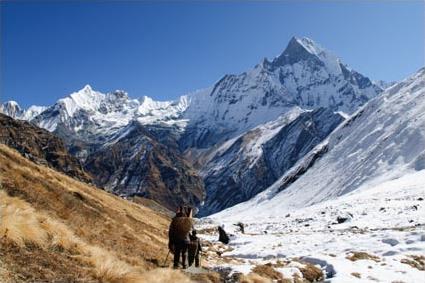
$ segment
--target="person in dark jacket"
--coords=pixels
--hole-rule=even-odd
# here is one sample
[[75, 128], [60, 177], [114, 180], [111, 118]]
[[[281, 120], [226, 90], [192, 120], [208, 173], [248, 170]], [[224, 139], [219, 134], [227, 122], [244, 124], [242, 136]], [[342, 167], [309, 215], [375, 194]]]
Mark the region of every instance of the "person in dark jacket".
[[177, 211], [175, 216], [173, 217], [179, 217], [183, 216], [183, 208], [184, 210], [183, 206], [179, 206], [178, 210]]
[[193, 221], [191, 217], [188, 217], [188, 214], [191, 215], [188, 211], [182, 210], [177, 212], [175, 217], [173, 218], [169, 228], [169, 244], [168, 244], [170, 251], [174, 253], [174, 268], [178, 268], [180, 259], [181, 257], [183, 269], [187, 267], [186, 263], [186, 259], [187, 249], [190, 242], [189, 234], [193, 227]]
[[228, 244], [230, 240], [229, 236], [227, 234], [223, 228], [222, 226], [218, 226], [219, 237], [219, 241], [225, 244]]
[[200, 239], [197, 236], [197, 231], [195, 230], [194, 229], [190, 235], [190, 242], [188, 248], [188, 260], [189, 258], [188, 266], [191, 266], [195, 261], [195, 267], [200, 267], [200, 254], [202, 250]]

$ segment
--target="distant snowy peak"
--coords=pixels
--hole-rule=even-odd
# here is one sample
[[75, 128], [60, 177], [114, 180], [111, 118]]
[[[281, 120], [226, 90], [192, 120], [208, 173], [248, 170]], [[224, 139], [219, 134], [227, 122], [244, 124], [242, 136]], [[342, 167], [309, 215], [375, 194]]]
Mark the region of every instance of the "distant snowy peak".
[[32, 105], [26, 110], [22, 118], [22, 120], [31, 120], [38, 115], [47, 109], [47, 107], [45, 106], [40, 106]]
[[312, 40], [306, 37], [301, 38], [293, 37], [289, 42], [287, 47], [281, 55], [275, 58], [272, 62], [272, 67], [278, 67], [286, 65], [292, 65], [301, 61], [312, 61], [316, 64], [326, 67], [327, 71], [333, 74], [337, 74], [341, 73], [340, 62], [339, 58], [329, 51], [326, 50], [318, 44]]
[[17, 102], [15, 101], [9, 101], [2, 104], [0, 104], [0, 113], [6, 114], [7, 115], [15, 119], [26, 120], [30, 120], [39, 114], [47, 108], [43, 106], [34, 106], [34, 105], [30, 107], [26, 110], [21, 108]]
[[182, 143], [184, 148], [191, 147], [205, 148], [232, 138], [256, 126], [276, 119], [294, 106], [298, 106], [304, 109], [311, 110], [323, 107], [328, 108], [335, 112], [340, 111], [350, 114], [354, 112], [362, 105], [382, 92], [381, 88], [373, 83], [365, 76], [343, 64], [339, 58], [310, 39], [293, 37], [282, 54], [271, 61], [265, 60], [250, 70], [237, 75], [226, 75], [211, 88], [190, 95], [191, 102], [184, 116], [191, 120], [190, 127], [186, 139]]
[[58, 100], [57, 104], [61, 104], [66, 112], [67, 112], [68, 116], [72, 117], [77, 110], [82, 109], [88, 111], [96, 111], [99, 107], [101, 102], [105, 99], [105, 95], [99, 92], [93, 90], [90, 85], [86, 85], [85, 87], [77, 92], [72, 93], [71, 95], [65, 98]]
[[[336, 112], [352, 113], [383, 90], [366, 77], [344, 65], [340, 59], [309, 38], [299, 38], [293, 37], [283, 53], [272, 61], [265, 60], [250, 70], [238, 75], [227, 75], [210, 87], [181, 97], [174, 101], [156, 101], [146, 96], [132, 100], [125, 91], [119, 90], [105, 94], [95, 90], [88, 85], [64, 98], [60, 99], [53, 105], [41, 113], [36, 112], [23, 118], [30, 120], [50, 131], [55, 131], [59, 125], [70, 134], [79, 133], [87, 137], [94, 135], [108, 135], [135, 120], [144, 125], [159, 125], [167, 127], [177, 128], [179, 133], [184, 133], [178, 144], [184, 150], [191, 147], [206, 148], [233, 138], [257, 126], [274, 120], [296, 106], [308, 110], [324, 107]], [[18, 109], [8, 111], [12, 113], [20, 113]]]
[[100, 138], [104, 139], [110, 136], [113, 136], [116, 131], [136, 120], [145, 125], [156, 124], [160, 124], [184, 126], [184, 123], [178, 118], [187, 106], [187, 100], [183, 97], [176, 101], [154, 101], [152, 98], [145, 96], [139, 99], [130, 99], [126, 91], [118, 90], [105, 94], [95, 90], [89, 85], [87, 85], [79, 91], [73, 93], [66, 97], [58, 100], [57, 102], [35, 118], [33, 122], [50, 131], [57, 131], [60, 124], [60, 131], [64, 131], [75, 136], [87, 141], [91, 139]]
[[416, 171], [425, 170], [425, 103], [425, 68], [421, 68], [418, 72], [407, 79], [389, 88], [381, 95], [370, 101], [332, 132], [328, 138], [314, 149], [265, 191], [248, 201], [223, 212], [223, 216], [246, 215], [278, 215], [278, 211], [308, 206], [345, 195], [349, 195], [391, 180], [396, 179]]
[[16, 101], [8, 101], [1, 105], [0, 106], [0, 112], [9, 116], [13, 118], [18, 118], [22, 116], [24, 112]]

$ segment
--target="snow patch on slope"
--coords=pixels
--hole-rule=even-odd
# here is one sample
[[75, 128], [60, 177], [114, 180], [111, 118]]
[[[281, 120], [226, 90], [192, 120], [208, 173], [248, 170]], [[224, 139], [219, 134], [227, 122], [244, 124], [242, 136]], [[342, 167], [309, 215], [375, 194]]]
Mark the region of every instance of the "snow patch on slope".
[[[284, 176], [262, 194], [245, 203], [241, 204], [221, 213], [234, 216], [238, 213], [248, 209], [253, 215], [261, 215], [272, 214], [286, 208], [296, 208], [303, 207], [346, 194], [357, 189], [367, 183], [371, 186], [384, 181], [400, 177], [413, 170], [421, 170], [425, 168], [425, 69], [421, 69], [416, 75], [389, 89], [382, 95], [371, 101], [335, 130], [326, 141], [317, 147], [307, 158], [326, 145], [328, 152], [321, 158], [302, 176], [286, 189], [279, 193]], [[300, 160], [299, 165], [304, 161]]]
[[[267, 215], [257, 215], [248, 209], [235, 215], [227, 213], [219, 213], [209, 218], [201, 220], [200, 229], [223, 224], [227, 232], [234, 235], [230, 244], [232, 250], [223, 254], [223, 257], [235, 258], [245, 262], [239, 265], [229, 265], [231, 269], [247, 272], [255, 265], [296, 258], [313, 259], [316, 263], [321, 261], [326, 263], [323, 270], [331, 266], [334, 271], [328, 282], [390, 282], [399, 281], [412, 283], [423, 277], [423, 272], [402, 262], [414, 256], [422, 256], [425, 252], [425, 203], [424, 199], [425, 185], [425, 170], [412, 171], [399, 178], [386, 181], [375, 185], [365, 184], [351, 193], [307, 207], [297, 209], [282, 206], [280, 210], [267, 211]], [[364, 260], [352, 261], [347, 258], [355, 252], [364, 252], [377, 257], [376, 260]], [[277, 270], [289, 277], [294, 273], [290, 265]], [[245, 234], [241, 234], [235, 225], [239, 220], [245, 224]], [[337, 217], [351, 215], [345, 223], [338, 224]], [[205, 234], [202, 237], [215, 242], [217, 237]], [[360, 279], [353, 276], [354, 271], [360, 274]]]

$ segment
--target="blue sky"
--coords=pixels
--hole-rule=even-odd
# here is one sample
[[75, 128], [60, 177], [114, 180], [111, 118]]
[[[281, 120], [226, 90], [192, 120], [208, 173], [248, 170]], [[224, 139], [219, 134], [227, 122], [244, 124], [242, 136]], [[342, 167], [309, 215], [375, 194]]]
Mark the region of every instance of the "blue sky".
[[26, 107], [32, 104], [50, 105], [60, 98], [89, 84], [103, 92], [119, 89], [128, 90], [130, 97], [150, 96], [156, 99], [173, 99], [189, 91], [209, 86], [218, 80], [226, 73], [240, 73], [254, 66], [264, 57], [273, 58], [282, 52], [292, 36], [307, 36], [338, 55], [348, 65], [373, 79], [400, 80], [424, 66], [424, 1], [323, 1], [242, 2], [186, 1], [162, 2], [132, 1], [125, 2], [107, 1], [94, 1], [87, 3], [80, 1], [35, 1], [1, 2], [1, 14], [0, 101], [15, 100]]

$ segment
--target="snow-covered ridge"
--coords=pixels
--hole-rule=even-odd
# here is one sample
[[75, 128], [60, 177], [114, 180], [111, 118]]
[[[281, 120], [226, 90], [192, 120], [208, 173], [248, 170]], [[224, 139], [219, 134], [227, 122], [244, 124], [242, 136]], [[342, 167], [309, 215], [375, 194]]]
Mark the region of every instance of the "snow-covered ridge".
[[36, 106], [34, 105], [25, 110], [26, 109], [22, 109], [16, 101], [8, 101], [3, 104], [0, 104], [0, 113], [2, 113], [11, 117], [15, 119], [26, 120], [30, 120], [45, 110], [48, 107], [40, 106]]
[[193, 147], [204, 148], [235, 137], [257, 126], [274, 120], [296, 106], [306, 109], [315, 109], [319, 107], [328, 107], [336, 111], [352, 113], [369, 99], [374, 97], [382, 90], [367, 78], [345, 66], [338, 57], [310, 39], [293, 37], [283, 53], [271, 62], [265, 60], [250, 70], [238, 75], [226, 75], [213, 86], [185, 95], [174, 101], [156, 101], [146, 96], [136, 99], [130, 99], [125, 91], [117, 91], [106, 94], [96, 91], [89, 85], [61, 99], [41, 113], [35, 113], [24, 118], [34, 120], [38, 125], [54, 132], [59, 123], [76, 132], [84, 130], [94, 131], [87, 125], [97, 125], [101, 128], [118, 129], [137, 119], [142, 125], [161, 124], [168, 126], [175, 126], [181, 130], [189, 128], [181, 143], [183, 149]]
[[[326, 147], [327, 151], [309, 170], [282, 192], [280, 188], [285, 180], [285, 175], [269, 188], [249, 201], [235, 206], [219, 213], [216, 217], [255, 217], [279, 214], [281, 210], [301, 208], [335, 198], [355, 191], [362, 187], [369, 186], [375, 186], [383, 182], [397, 178], [413, 172], [425, 169], [425, 103], [425, 69], [421, 69], [416, 74], [396, 85], [386, 90], [384, 94], [372, 100], [354, 114], [334, 131], [326, 141], [316, 147], [310, 155], [321, 148]], [[293, 169], [302, 165], [303, 159]]]
[[233, 138], [259, 125], [274, 120], [295, 106], [310, 110], [325, 107], [337, 112], [353, 113], [362, 105], [382, 92], [381, 88], [373, 83], [366, 77], [348, 67], [336, 56], [308, 38], [292, 38], [288, 45], [281, 55], [270, 61], [266, 59], [252, 69], [237, 75], [226, 75], [210, 88], [190, 96], [191, 102], [184, 114], [186, 118], [190, 120], [190, 130], [187, 136], [188, 141], [184, 143], [184, 147], [208, 148], [213, 145]]
[[84, 130], [94, 133], [111, 135], [117, 130], [129, 124], [131, 121], [136, 120], [143, 124], [167, 123], [170, 127], [175, 124], [180, 126], [183, 124], [179, 120], [180, 115], [187, 107], [187, 99], [183, 97], [175, 101], [154, 101], [152, 98], [145, 96], [139, 99], [131, 99], [125, 91], [119, 90], [105, 94], [95, 90], [89, 85], [87, 85], [79, 91], [73, 93], [66, 97], [58, 100], [55, 104], [48, 108], [34, 119], [34, 122], [50, 131], [55, 131], [59, 124], [64, 125], [67, 129], [77, 133]]
[[[302, 38], [294, 37], [289, 44], [290, 48], [294, 48], [290, 45], [295, 45], [297, 44], [303, 48], [309, 53], [317, 57], [320, 61], [324, 63], [328, 72], [337, 75], [341, 73], [341, 66], [340, 68], [341, 61], [336, 55], [322, 47], [321, 45], [313, 41], [312, 39], [305, 37]], [[287, 53], [291, 52], [287, 49], [281, 56], [292, 56]], [[280, 60], [277, 57], [276, 60]]]

